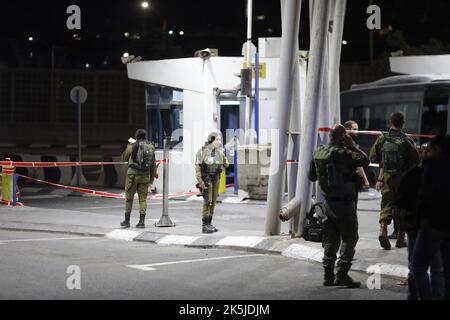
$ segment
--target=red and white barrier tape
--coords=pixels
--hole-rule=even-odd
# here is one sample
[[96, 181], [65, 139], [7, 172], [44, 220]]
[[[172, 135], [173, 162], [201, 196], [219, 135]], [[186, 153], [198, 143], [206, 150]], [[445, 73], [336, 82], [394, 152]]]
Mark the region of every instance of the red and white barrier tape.
[[16, 206], [23, 207], [24, 205], [24, 204], [20, 202], [16, 202], [16, 204], [14, 205], [13, 201], [11, 201], [1, 200], [1, 205], [9, 206]]
[[[119, 194], [101, 191], [94, 190], [90, 189], [63, 185], [42, 180], [26, 176], [19, 174], [15, 174], [19, 177], [32, 181], [64, 189], [91, 195], [96, 196], [111, 198], [120, 199], [125, 199], [125, 194]], [[175, 198], [196, 195], [200, 192], [179, 192], [173, 193], [168, 195], [169, 198]], [[151, 195], [146, 198], [148, 199], [162, 199], [164, 195], [160, 194], [155, 195]]]
[[[378, 136], [387, 132], [368, 130], [347, 130], [347, 133], [353, 134], [357, 134]], [[409, 134], [407, 133], [406, 135], [418, 138], [429, 138], [431, 139], [435, 137], [435, 135], [412, 134]], [[323, 128], [319, 128], [318, 131], [319, 133], [330, 132], [332, 128], [328, 128], [324, 127]]]
[[[0, 161], [0, 166], [26, 167], [65, 167], [82, 166], [86, 166], [119, 165], [125, 165], [129, 163], [125, 162], [30, 162], [8, 161]], [[161, 163], [169, 163], [168, 159], [158, 160], [156, 162], [157, 165]], [[6, 170], [8, 169], [3, 169]]]

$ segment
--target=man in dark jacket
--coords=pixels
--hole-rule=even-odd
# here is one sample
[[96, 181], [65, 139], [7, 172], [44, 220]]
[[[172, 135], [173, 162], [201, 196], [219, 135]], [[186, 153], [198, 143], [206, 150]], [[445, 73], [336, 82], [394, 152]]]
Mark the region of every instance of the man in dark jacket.
[[433, 298], [430, 280], [428, 274], [428, 269], [435, 254], [440, 250], [443, 264], [445, 283], [445, 293], [444, 297], [446, 300], [450, 299], [450, 215], [448, 211], [447, 199], [450, 199], [450, 189], [449, 185], [450, 179], [450, 136], [438, 136], [429, 143], [429, 151], [426, 159], [423, 163], [422, 181], [420, 185], [418, 197], [417, 208], [420, 220], [420, 226], [413, 252], [412, 263], [412, 270], [416, 285], [419, 298], [425, 300], [429, 300]]
[[[423, 161], [427, 158], [427, 153], [428, 149], [426, 144], [421, 146], [421, 163], [416, 167], [407, 172], [402, 178], [398, 191], [398, 197], [395, 204], [400, 208], [408, 212], [405, 218], [405, 225], [408, 243], [408, 265], [409, 271], [407, 280], [408, 286], [408, 300], [418, 300], [419, 297], [417, 291], [414, 277], [412, 271], [412, 257], [419, 227], [419, 220], [420, 214], [417, 207], [417, 202], [422, 175], [423, 171], [422, 166]], [[444, 281], [441, 253], [439, 249], [434, 255], [430, 264], [430, 274], [433, 299], [439, 300], [443, 298], [445, 279]]]

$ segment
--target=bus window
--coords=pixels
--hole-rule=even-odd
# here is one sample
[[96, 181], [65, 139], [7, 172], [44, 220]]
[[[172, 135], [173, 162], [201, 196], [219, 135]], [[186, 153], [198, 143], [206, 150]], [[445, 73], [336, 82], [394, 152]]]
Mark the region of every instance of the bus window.
[[[447, 130], [448, 102], [449, 104], [449, 90], [447, 87], [439, 86], [433, 87], [428, 87], [425, 94], [421, 125], [422, 125], [421, 133], [424, 134], [436, 135], [441, 134], [445, 134]], [[429, 139], [421, 139], [421, 143], [425, 142]]]

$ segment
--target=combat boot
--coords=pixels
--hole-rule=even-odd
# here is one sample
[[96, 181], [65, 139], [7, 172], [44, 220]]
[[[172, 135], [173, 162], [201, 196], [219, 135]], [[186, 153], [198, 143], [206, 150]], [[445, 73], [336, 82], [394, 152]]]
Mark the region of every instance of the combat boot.
[[209, 216], [208, 219], [208, 223], [209, 227], [214, 231], [212, 232], [218, 232], [218, 229], [213, 226], [212, 224], [212, 220], [213, 216]]
[[396, 248], [403, 248], [407, 247], [407, 244], [405, 240], [405, 231], [401, 230], [399, 230], [397, 239], [396, 244]]
[[137, 223], [136, 228], [145, 228], [145, 215], [141, 214], [140, 213], [140, 218], [138, 224]]
[[391, 245], [388, 237], [387, 230], [387, 223], [383, 221], [380, 224], [380, 231], [378, 239], [381, 247], [386, 250], [390, 250], [391, 249]]
[[129, 228], [130, 226], [130, 216], [129, 214], [125, 214], [125, 219], [124, 221], [120, 223], [120, 226], [123, 228]]
[[343, 286], [349, 288], [358, 288], [361, 286], [361, 282], [357, 281], [355, 281], [346, 273], [340, 273], [338, 272], [336, 276], [336, 279], [334, 283], [335, 286]]
[[398, 234], [397, 230], [394, 230], [391, 235], [388, 236], [389, 240], [390, 239], [396, 240], [398, 236]]
[[328, 287], [330, 286], [334, 286], [335, 281], [335, 277], [334, 270], [330, 268], [324, 268], [324, 280], [323, 285]]
[[202, 232], [205, 233], [213, 233], [214, 231], [208, 223], [208, 217], [203, 217], [202, 220]]

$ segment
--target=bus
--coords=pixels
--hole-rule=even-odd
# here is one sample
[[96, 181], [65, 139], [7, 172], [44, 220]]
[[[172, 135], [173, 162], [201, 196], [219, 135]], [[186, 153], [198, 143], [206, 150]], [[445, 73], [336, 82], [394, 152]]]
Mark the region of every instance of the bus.
[[[343, 124], [348, 120], [353, 120], [357, 122], [360, 130], [387, 131], [390, 115], [397, 110], [404, 113], [406, 117], [405, 132], [410, 134], [433, 135], [450, 133], [450, 116], [448, 112], [450, 100], [450, 75], [400, 75], [386, 78], [370, 83], [352, 85], [350, 89], [341, 93], [341, 120]], [[377, 136], [359, 134], [356, 139], [362, 150], [368, 153]], [[378, 172], [375, 167], [369, 167], [367, 173], [371, 185], [375, 184]], [[421, 137], [415, 140], [418, 147], [430, 139]]]

